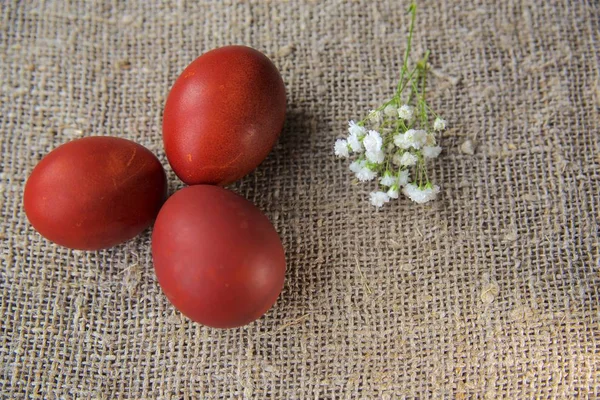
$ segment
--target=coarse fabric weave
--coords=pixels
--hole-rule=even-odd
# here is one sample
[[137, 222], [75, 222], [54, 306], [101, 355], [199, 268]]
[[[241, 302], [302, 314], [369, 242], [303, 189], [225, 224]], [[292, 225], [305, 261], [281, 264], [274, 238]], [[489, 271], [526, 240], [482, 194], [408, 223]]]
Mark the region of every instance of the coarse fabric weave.
[[[427, 49], [432, 50], [429, 100], [450, 124], [440, 139], [445, 149], [430, 174], [442, 189], [439, 200], [420, 206], [403, 197], [376, 211], [367, 201], [372, 184], [355, 184], [347, 162], [333, 157], [333, 142], [345, 134], [348, 119], [356, 119], [394, 94], [406, 41], [409, 20], [407, 0], [357, 1], [4, 1], [0, 7], [0, 244], [0, 392], [5, 399], [585, 399], [600, 398], [600, 184], [600, 4], [591, 0], [419, 0], [412, 63]], [[256, 171], [230, 187], [256, 204], [272, 220], [284, 243], [288, 262], [285, 287], [276, 305], [261, 319], [241, 329], [217, 330], [192, 323], [172, 307], [156, 283], [150, 249], [151, 230], [125, 244], [100, 252], [77, 252], [49, 243], [31, 228], [22, 209], [23, 190], [28, 174], [46, 153], [69, 140], [92, 135], [113, 135], [137, 141], [157, 154], [168, 172], [171, 193], [182, 186], [167, 164], [161, 138], [162, 109], [170, 87], [183, 68], [203, 52], [227, 44], [246, 44], [266, 53], [280, 69], [289, 96], [286, 126], [274, 150]]]

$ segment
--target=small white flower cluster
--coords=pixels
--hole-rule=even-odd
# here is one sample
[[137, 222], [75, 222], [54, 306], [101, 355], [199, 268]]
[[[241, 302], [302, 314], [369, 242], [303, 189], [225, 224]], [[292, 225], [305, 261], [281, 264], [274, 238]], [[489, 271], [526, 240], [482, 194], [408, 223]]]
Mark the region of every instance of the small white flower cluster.
[[[400, 191], [414, 202], [423, 203], [435, 199], [439, 191], [439, 186], [431, 184], [427, 178], [425, 167], [426, 160], [438, 157], [443, 149], [437, 143], [435, 132], [445, 129], [446, 121], [437, 116], [430, 131], [415, 128], [415, 107], [405, 104], [397, 108], [393, 99], [378, 109], [370, 112], [364, 120], [359, 122], [349, 121], [348, 138], [336, 140], [334, 147], [334, 154], [341, 158], [348, 158], [355, 154], [359, 157], [350, 164], [350, 169], [361, 182], [371, 181], [378, 177], [380, 190], [370, 193], [370, 203], [376, 207], [381, 207], [392, 199], [398, 199]], [[411, 171], [416, 179], [411, 182]], [[370, 125], [371, 130], [365, 127], [366, 123]]]
[[[375, 110], [370, 111], [366, 117], [358, 122], [350, 121], [347, 138], [335, 141], [334, 154], [341, 158], [357, 157], [350, 165], [350, 169], [359, 181], [371, 181], [379, 176], [379, 190], [370, 193], [370, 201], [372, 205], [379, 208], [392, 199], [398, 199], [400, 191], [414, 202], [425, 203], [435, 199], [440, 191], [439, 187], [430, 181], [427, 174], [426, 163], [440, 155], [442, 148], [438, 145], [435, 133], [446, 129], [446, 121], [435, 114], [425, 101], [429, 50], [414, 68], [409, 68], [408, 61], [415, 22], [417, 3], [412, 1], [408, 10], [411, 15], [411, 20], [406, 49], [396, 92], [391, 99]], [[429, 119], [430, 115], [436, 116], [431, 125]], [[402, 98], [409, 99], [403, 102]]]

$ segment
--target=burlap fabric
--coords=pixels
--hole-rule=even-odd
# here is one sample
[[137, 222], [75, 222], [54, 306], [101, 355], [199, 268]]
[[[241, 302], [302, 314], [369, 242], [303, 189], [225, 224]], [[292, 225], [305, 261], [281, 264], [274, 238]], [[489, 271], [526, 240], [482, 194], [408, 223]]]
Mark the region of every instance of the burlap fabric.
[[[442, 138], [445, 150], [431, 173], [443, 189], [439, 200], [422, 207], [402, 198], [377, 211], [368, 203], [369, 184], [354, 185], [346, 163], [332, 157], [332, 143], [345, 132], [347, 119], [355, 118], [388, 97], [395, 87], [407, 31], [406, 1], [299, 1], [209, 2], [3, 1], [0, 23], [1, 274], [0, 279], [0, 391], [6, 399], [205, 399], [230, 398], [351, 399], [452, 398], [563, 399], [600, 397], [599, 254], [600, 180], [600, 12], [597, 1], [496, 0], [420, 1], [414, 51], [432, 50], [431, 102], [450, 122]], [[281, 235], [288, 257], [287, 282], [278, 303], [264, 318], [242, 329], [220, 331], [189, 322], [166, 301], [154, 277], [150, 249], [150, 232], [111, 250], [89, 253], [67, 250], [42, 239], [28, 224], [22, 208], [22, 191], [28, 174], [43, 155], [64, 142], [87, 135], [114, 135], [134, 140], [154, 151], [168, 168], [161, 141], [161, 111], [171, 83], [188, 63], [210, 48], [233, 43], [250, 45], [268, 54], [279, 67], [287, 87], [289, 104], [286, 126], [278, 145], [257, 171], [231, 187], [264, 209]], [[475, 145], [474, 155], [460, 151], [466, 139]], [[172, 192], [182, 186], [168, 167]]]

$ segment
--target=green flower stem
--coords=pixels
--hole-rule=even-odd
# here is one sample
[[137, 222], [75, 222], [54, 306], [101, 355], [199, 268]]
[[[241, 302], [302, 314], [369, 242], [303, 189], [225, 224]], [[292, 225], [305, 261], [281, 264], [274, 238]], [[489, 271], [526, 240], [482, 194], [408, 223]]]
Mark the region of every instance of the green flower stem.
[[408, 58], [410, 53], [415, 22], [416, 16], [416, 6], [417, 8], [416, 2], [412, 2], [409, 7], [408, 11], [411, 15], [411, 19], [409, 31], [409, 36], [407, 42], [407, 47], [404, 56], [403, 64], [402, 65], [401, 74], [397, 89], [397, 97], [402, 93], [401, 87], [403, 80], [404, 82], [404, 77], [408, 69]]
[[426, 163], [425, 159], [420, 153], [420, 157], [422, 158], [422, 164], [423, 172], [425, 177], [426, 185], [429, 185], [430, 183], [427, 172]]
[[[399, 120], [399, 124], [398, 125], [405, 131], [409, 129], [404, 121], [405, 120]], [[400, 132], [399, 131], [398, 129], [396, 133]]]
[[428, 49], [425, 55], [421, 61], [422, 63], [422, 77], [421, 96], [420, 101], [421, 109], [421, 116], [422, 120], [421, 122], [426, 126], [428, 121], [427, 116], [425, 96], [425, 92], [427, 80], [427, 61], [430, 53]]
[[426, 103], [426, 107], [429, 112], [436, 118], [437, 118], [440, 116], [427, 104]]
[[404, 82], [400, 81], [401, 85], [398, 90], [395, 96], [396, 99], [397, 97], [399, 104], [401, 95], [405, 89], [408, 85], [410, 83], [413, 81], [413, 77], [418, 70], [418, 67], [414, 67], [409, 74]]

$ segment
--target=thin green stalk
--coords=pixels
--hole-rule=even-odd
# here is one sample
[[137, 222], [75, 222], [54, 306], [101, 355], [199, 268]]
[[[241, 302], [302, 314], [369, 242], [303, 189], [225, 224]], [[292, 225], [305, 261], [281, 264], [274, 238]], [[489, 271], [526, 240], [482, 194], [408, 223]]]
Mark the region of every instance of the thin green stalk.
[[414, 67], [409, 74], [406, 79], [402, 84], [395, 97], [399, 99], [397, 100], [400, 100], [401, 93], [404, 91], [408, 84], [412, 82], [413, 78], [413, 75], [417, 72], [418, 68], [419, 67]]
[[426, 163], [424, 156], [421, 155], [419, 156], [423, 158], [423, 164], [422, 162], [423, 167], [423, 171], [425, 176], [426, 184], [426, 185], [429, 184], [429, 180], [427, 172]]
[[423, 71], [422, 76], [421, 99], [421, 109], [422, 114], [421, 116], [423, 125], [427, 125], [427, 114], [426, 107], [425, 94], [427, 79], [427, 62], [430, 53], [428, 49], [422, 61], [422, 69]]
[[413, 34], [416, 16], [416, 3], [413, 1], [409, 7], [408, 12], [411, 13], [411, 21], [409, 31], [409, 36], [407, 42], [407, 47], [404, 55], [403, 66], [402, 64], [401, 74], [397, 89], [397, 93], [398, 97], [401, 93], [400, 89], [406, 73], [408, 68], [408, 58], [410, 53]]

